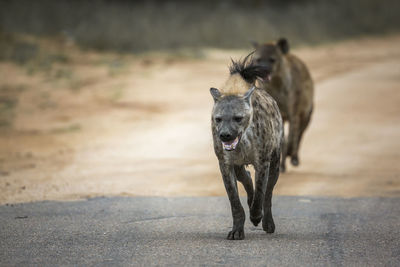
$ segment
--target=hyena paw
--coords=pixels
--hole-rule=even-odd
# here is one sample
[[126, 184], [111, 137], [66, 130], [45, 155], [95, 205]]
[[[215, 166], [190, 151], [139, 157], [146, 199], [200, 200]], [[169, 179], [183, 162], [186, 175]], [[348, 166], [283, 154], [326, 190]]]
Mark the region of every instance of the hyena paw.
[[250, 219], [254, 226], [259, 226], [257, 225], [261, 222], [262, 218], [262, 214], [258, 216], [250, 216]]
[[245, 238], [244, 229], [242, 228], [240, 229], [234, 229], [228, 233], [227, 239], [230, 240], [243, 240]]
[[299, 162], [298, 157], [292, 157], [291, 160], [291, 164], [294, 166], [298, 166], [299, 164]]
[[263, 219], [263, 224], [262, 222], [263, 230], [267, 233], [274, 233], [275, 229], [275, 226], [272, 216], [268, 216]]

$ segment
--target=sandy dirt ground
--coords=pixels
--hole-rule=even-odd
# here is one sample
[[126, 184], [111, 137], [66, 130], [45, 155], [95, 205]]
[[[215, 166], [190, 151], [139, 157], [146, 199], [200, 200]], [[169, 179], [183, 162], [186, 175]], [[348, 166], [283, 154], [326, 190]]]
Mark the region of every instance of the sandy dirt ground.
[[[230, 59], [245, 56], [249, 51], [205, 49], [195, 58], [179, 54], [152, 54], [137, 56], [84, 52], [72, 46], [56, 47], [54, 51], [61, 51], [68, 55], [68, 60], [55, 63], [49, 68], [38, 68], [34, 63], [19, 65], [9, 62], [0, 62], [0, 125], [0, 204], [46, 200], [72, 200], [98, 196], [207, 196], [226, 195], [213, 151], [210, 129], [210, 114], [213, 102], [208, 88], [220, 86], [227, 77]], [[400, 196], [400, 45], [400, 35], [380, 38], [362, 39], [315, 47], [299, 48], [294, 51], [309, 65], [316, 84], [315, 109], [311, 124], [304, 137], [300, 152], [301, 165], [296, 169], [289, 165], [287, 173], [281, 175], [274, 194], [356, 197], [361, 196]], [[52, 46], [45, 42], [41, 45], [51, 51]]]

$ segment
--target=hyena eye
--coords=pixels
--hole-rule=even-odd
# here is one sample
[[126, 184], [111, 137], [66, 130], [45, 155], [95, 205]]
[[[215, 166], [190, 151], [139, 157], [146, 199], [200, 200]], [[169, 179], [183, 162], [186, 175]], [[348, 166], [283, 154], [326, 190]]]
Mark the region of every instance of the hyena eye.
[[242, 121], [243, 117], [237, 116], [235, 118], [234, 116], [234, 121], [239, 123], [240, 122]]
[[270, 63], [274, 63], [276, 60], [274, 58], [270, 58], [268, 59]]
[[215, 122], [218, 123], [219, 123], [223, 120], [219, 117], [217, 117], [216, 119], [215, 117]]

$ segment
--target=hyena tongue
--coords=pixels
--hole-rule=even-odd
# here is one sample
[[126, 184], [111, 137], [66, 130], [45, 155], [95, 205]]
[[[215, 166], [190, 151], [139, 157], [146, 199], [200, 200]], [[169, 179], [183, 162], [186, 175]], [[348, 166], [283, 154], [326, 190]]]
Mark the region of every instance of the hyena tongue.
[[271, 80], [271, 75], [267, 73], [266, 75], [265, 73], [265, 76], [261, 78], [260, 76], [258, 79], [259, 81], [263, 83], [268, 82], [272, 81]]

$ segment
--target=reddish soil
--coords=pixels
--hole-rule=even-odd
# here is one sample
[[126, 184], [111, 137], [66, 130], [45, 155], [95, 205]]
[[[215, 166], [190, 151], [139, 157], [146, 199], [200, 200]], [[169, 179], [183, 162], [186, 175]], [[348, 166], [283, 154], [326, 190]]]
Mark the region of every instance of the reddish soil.
[[[249, 51], [204, 50], [202, 57], [195, 59], [177, 55], [157, 54], [133, 56], [87, 52], [67, 47], [62, 51], [68, 54], [69, 61], [53, 64], [50, 69], [42, 70], [28, 64], [18, 65], [8, 62], [0, 62], [0, 99], [3, 103], [0, 115], [0, 176], [0, 204], [46, 200], [71, 200], [99, 196], [136, 196], [140, 195], [181, 196], [225, 195], [212, 145], [209, 121], [213, 102], [208, 90], [212, 86], [217, 87], [222, 84], [228, 73], [227, 66], [231, 57], [239, 58]], [[290, 167], [287, 173], [281, 175], [275, 193], [282, 195], [306, 195], [355, 197], [362, 196], [400, 196], [400, 122], [400, 35], [374, 39], [363, 39], [322, 46], [300, 48], [293, 51], [309, 65], [316, 84], [315, 111], [310, 126], [305, 135], [300, 152], [301, 165], [297, 168]]]

